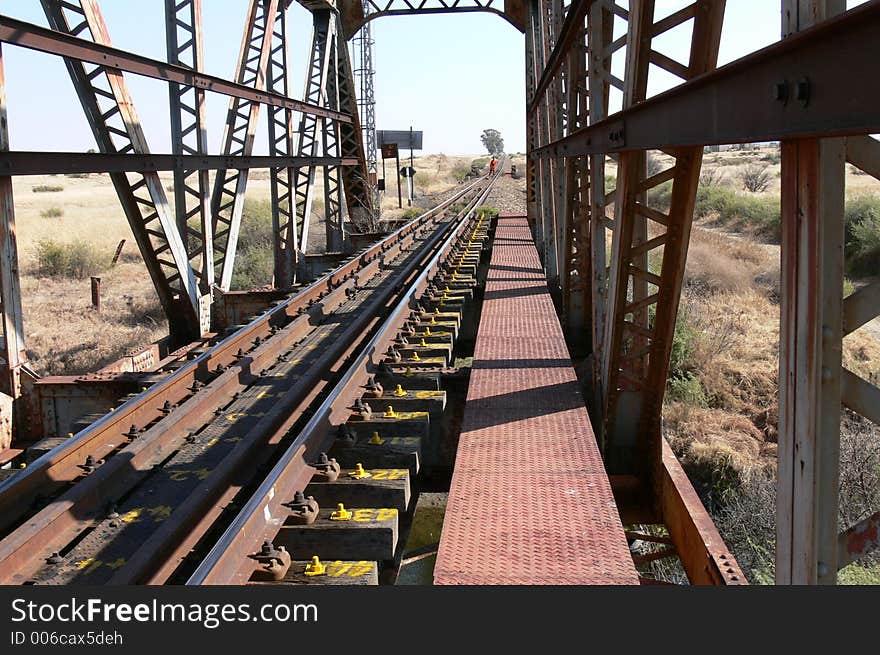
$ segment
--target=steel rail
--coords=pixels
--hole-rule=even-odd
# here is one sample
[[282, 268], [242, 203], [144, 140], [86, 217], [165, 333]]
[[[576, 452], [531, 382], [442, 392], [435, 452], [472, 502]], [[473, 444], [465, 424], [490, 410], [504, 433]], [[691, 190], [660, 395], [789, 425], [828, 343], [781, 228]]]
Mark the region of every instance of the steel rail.
[[304, 489], [314, 471], [305, 460], [328, 448], [333, 436], [333, 426], [342, 422], [349, 411], [348, 396], [354, 396], [364, 385], [371, 372], [375, 372], [397, 333], [415, 306], [417, 297], [423, 293], [467, 225], [476, 207], [485, 202], [503, 167], [503, 161], [496, 174], [476, 201], [468, 210], [415, 280], [410, 285], [395, 309], [360, 353], [294, 440], [188, 580], [186, 585], [219, 584], [245, 584], [253, 568], [249, 555], [258, 551], [263, 539], [272, 538], [284, 521], [282, 504], [292, 498], [295, 491]]
[[297, 316], [300, 311], [338, 289], [369, 266], [378, 266], [380, 257], [398, 243], [479, 184], [479, 179], [439, 205], [399, 228], [336, 269], [326, 274], [288, 299], [256, 317], [243, 327], [184, 365], [168, 377], [149, 387], [88, 427], [43, 455], [15, 475], [0, 482], [0, 529], [6, 529], [34, 511], [34, 504], [82, 475], [81, 466], [89, 455], [99, 461], [114, 451], [126, 440], [124, 436], [133, 425], [140, 429], [165, 419], [173, 422], [177, 417], [175, 411], [163, 414], [163, 405], [178, 405], [194, 394], [191, 389], [196, 381], [203, 383], [214, 378], [217, 367], [240, 369], [237, 352], [245, 346], [268, 337], [274, 327], [279, 327]]
[[[261, 357], [254, 354], [243, 359], [241, 372], [230, 369], [221, 375], [210, 396], [195, 395], [177, 410], [80, 482], [0, 543], [0, 580], [9, 583], [33, 576], [43, 561], [66, 543], [76, 540], [85, 528], [106, 509], [107, 500], [122, 496], [138, 486], [151, 470], [150, 463], [172, 454], [188, 431], [211, 420], [217, 404], [213, 399], [228, 397], [236, 386], [244, 382], [246, 386], [258, 378], [250, 370], [259, 370], [273, 361], [288, 344], [307, 333], [311, 319], [307, 314], [284, 328], [282, 332], [259, 346]], [[186, 553], [202, 533], [191, 526], [196, 522], [204, 532], [211, 526], [203, 518], [210, 513], [212, 500], [227, 487], [233, 474], [241, 474], [241, 467], [266, 454], [265, 448], [254, 455], [254, 447], [272, 440], [260, 438], [266, 433], [279, 438], [295, 419], [296, 409], [304, 410], [308, 400], [322, 387], [322, 378], [347, 348], [350, 339], [354, 344], [394, 291], [399, 273], [392, 273], [391, 281], [369, 294], [343, 335], [330, 344], [330, 349], [288, 391], [233, 450], [227, 454], [198, 489], [165, 520], [113, 576], [112, 583], [135, 583], [149, 579], [154, 582], [156, 568], [170, 576], [181, 552]], [[386, 252], [387, 257], [393, 256], [413, 239], [414, 232]], [[421, 259], [407, 263], [404, 272], [417, 267]], [[434, 242], [445, 231], [442, 227], [428, 242]], [[344, 296], [345, 288], [337, 288], [333, 293]], [[462, 194], [472, 191], [469, 186]], [[170, 559], [171, 565], [162, 566]]]
[[197, 72], [192, 69], [132, 53], [115, 47], [92, 42], [0, 14], [0, 41], [26, 48], [98, 65], [190, 87], [195, 87], [229, 96], [263, 104], [280, 107], [348, 123], [352, 122], [352, 117], [347, 114], [332, 110], [267, 91], [261, 91], [213, 75]]
[[357, 166], [358, 158], [283, 156], [184, 155], [164, 154], [138, 154], [14, 151], [0, 153], [0, 175], [20, 176], [29, 175], [84, 173], [95, 173], [214, 170], [320, 166]]

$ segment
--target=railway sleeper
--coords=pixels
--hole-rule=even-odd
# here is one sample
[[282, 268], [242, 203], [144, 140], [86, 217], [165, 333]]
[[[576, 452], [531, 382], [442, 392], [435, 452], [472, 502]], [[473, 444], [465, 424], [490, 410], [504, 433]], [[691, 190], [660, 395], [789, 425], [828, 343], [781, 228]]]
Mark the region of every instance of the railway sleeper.
[[396, 508], [348, 507], [341, 503], [332, 508], [321, 509], [314, 523], [302, 525], [288, 524], [283, 525], [274, 539], [275, 549], [283, 546], [294, 560], [307, 560], [316, 555], [323, 559], [356, 560], [374, 560], [378, 561], [393, 560], [397, 549], [399, 512]]

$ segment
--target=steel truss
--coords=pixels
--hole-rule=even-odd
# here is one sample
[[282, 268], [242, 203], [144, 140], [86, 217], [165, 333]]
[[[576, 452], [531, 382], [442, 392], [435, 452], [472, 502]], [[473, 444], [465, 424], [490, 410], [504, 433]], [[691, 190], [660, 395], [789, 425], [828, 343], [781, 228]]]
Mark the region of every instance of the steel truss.
[[[715, 71], [725, 1], [699, 0], [656, 21], [653, 0], [572, 2], [562, 26], [544, 20], [553, 3], [533, 1], [526, 38], [529, 165], [529, 214], [551, 280], [560, 246], [562, 304], [570, 328], [589, 332], [593, 357], [594, 415], [600, 419], [606, 464], [616, 485], [623, 519], [665, 523], [692, 581], [733, 582], [718, 536], [661, 438], [661, 412], [704, 144], [782, 140], [782, 251], [777, 582], [799, 584], [834, 583], [838, 570], [878, 543], [879, 512], [840, 532], [837, 525], [840, 405], [880, 423], [880, 388], [841, 367], [841, 339], [879, 314], [880, 284], [874, 282], [843, 300], [843, 239], [844, 165], [847, 161], [871, 175], [880, 176], [880, 143], [867, 135], [880, 131], [875, 92], [855, 81], [868, 74], [880, 21], [880, 2], [874, 1], [846, 13], [844, 0], [782, 0], [784, 41]], [[676, 27], [691, 32], [689, 60], [680, 62], [654, 48], [653, 39]], [[679, 86], [648, 100], [647, 85], [651, 65], [681, 79]], [[549, 193], [563, 157], [566, 189], [564, 212]], [[660, 149], [673, 163], [647, 174], [647, 151]], [[671, 182], [671, 200], [667, 210], [652, 201], [651, 189]], [[606, 191], [604, 169], [609, 157], [619, 163], [615, 188]], [[568, 118], [563, 136], [555, 138], [547, 110]], [[608, 115], [608, 94], [612, 86], [623, 94], [622, 110]], [[626, 61], [623, 80], [612, 74], [611, 57], [620, 49]], [[627, 21], [627, 34], [613, 40], [613, 17]], [[550, 99], [560, 80], [567, 92], [565, 106]], [[611, 262], [605, 266], [606, 231], [612, 230]], [[702, 542], [705, 553], [694, 557], [693, 544]], [[832, 62], [853, 62], [844, 72]], [[549, 57], [539, 44], [553, 43]], [[585, 41], [588, 56], [586, 70], [582, 66]]]

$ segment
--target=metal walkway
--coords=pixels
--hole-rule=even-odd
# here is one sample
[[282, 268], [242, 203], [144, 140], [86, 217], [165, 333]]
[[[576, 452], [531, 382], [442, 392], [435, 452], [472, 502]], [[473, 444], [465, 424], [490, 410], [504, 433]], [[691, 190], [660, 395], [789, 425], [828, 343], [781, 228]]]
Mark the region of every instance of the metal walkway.
[[638, 584], [638, 579], [584, 403], [525, 216], [502, 216], [498, 219], [462, 428], [434, 576], [435, 584]]

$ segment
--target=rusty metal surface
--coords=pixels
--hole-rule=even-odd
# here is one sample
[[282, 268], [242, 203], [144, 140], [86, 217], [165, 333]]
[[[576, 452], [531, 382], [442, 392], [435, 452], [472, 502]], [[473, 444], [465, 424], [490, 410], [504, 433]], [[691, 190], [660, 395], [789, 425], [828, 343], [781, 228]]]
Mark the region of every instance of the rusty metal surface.
[[664, 522], [691, 583], [707, 585], [742, 585], [748, 583], [733, 555], [728, 549], [688, 478], [665, 439], [662, 439], [661, 508]]
[[[777, 139], [876, 133], [880, 127], [880, 119], [876, 111], [877, 91], [874, 86], [861, 84], [859, 80], [872, 78], [878, 47], [877, 30], [880, 23], [880, 3], [869, 2], [802, 32], [665, 92], [560, 139], [530, 151], [532, 156], [542, 158], [679, 146], [770, 141]], [[795, 99], [795, 86], [806, 78], [810, 89], [808, 104]], [[790, 99], [785, 103], [775, 98], [774, 89], [779, 83], [787, 83]]]
[[525, 217], [501, 216], [498, 221], [462, 429], [434, 577], [437, 584], [639, 584], [637, 576], [562, 333], [546, 284], [541, 281], [541, 267]]

